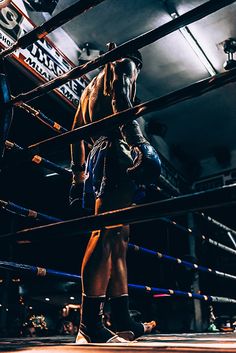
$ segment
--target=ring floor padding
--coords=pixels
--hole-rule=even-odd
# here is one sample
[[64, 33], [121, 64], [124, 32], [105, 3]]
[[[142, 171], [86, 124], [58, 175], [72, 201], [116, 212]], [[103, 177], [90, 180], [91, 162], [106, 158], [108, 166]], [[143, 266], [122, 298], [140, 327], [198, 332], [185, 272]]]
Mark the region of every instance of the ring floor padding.
[[203, 352], [212, 353], [225, 352], [236, 353], [236, 332], [224, 333], [218, 332], [220, 333], [207, 333], [175, 334], [159, 334], [142, 336], [137, 341], [123, 344], [98, 344], [76, 345], [74, 342], [75, 338], [71, 336], [38, 337], [34, 338], [10, 338], [0, 339], [0, 352], [34, 353], [32, 352], [43, 353], [54, 353], [58, 352], [63, 353], [74, 353], [78, 352], [87, 353], [91, 352], [94, 353], [131, 352], [140, 352], [144, 353], [148, 352], [169, 353], [190, 353]]

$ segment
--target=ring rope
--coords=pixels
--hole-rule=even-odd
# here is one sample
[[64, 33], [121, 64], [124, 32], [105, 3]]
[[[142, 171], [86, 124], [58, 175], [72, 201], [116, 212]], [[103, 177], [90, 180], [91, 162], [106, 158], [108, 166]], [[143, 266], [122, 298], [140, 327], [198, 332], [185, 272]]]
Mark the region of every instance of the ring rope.
[[198, 213], [201, 217], [209, 223], [210, 223], [215, 226], [221, 229], [222, 231], [223, 229], [226, 233], [230, 233], [235, 236], [236, 236], [236, 231], [225, 225], [209, 216], [204, 214], [205, 213]]
[[[225, 245], [220, 243], [215, 240], [208, 237], [202, 234], [197, 234], [193, 233], [196, 235], [201, 238], [204, 242], [208, 242], [209, 244], [219, 248], [234, 255], [236, 255], [236, 250], [233, 249]], [[191, 229], [190, 229], [179, 224], [175, 221], [167, 218], [160, 218], [160, 221], [161, 220], [168, 223], [177, 228], [189, 234], [193, 234]], [[45, 166], [50, 169], [60, 174], [65, 174], [69, 176], [71, 176], [71, 172], [58, 166], [57, 165], [57, 169], [51, 167], [54, 166], [54, 163], [49, 164], [45, 162], [44, 165]], [[6, 141], [6, 145], [8, 149], [15, 149], [19, 152], [24, 150], [23, 148], [16, 144], [9, 141]], [[221, 224], [215, 220], [207, 216], [206, 216], [202, 213], [200, 214], [205, 216], [207, 220], [210, 218], [214, 223], [215, 224], [222, 226], [222, 230], [223, 229], [229, 228]], [[40, 157], [43, 161], [47, 161], [41, 157]], [[62, 221], [61, 219], [57, 219], [57, 221]], [[23, 206], [19, 206], [19, 211], [20, 209]], [[40, 166], [42, 164], [36, 164]], [[18, 213], [17, 212], [16, 209], [14, 212]], [[6, 210], [8, 210], [7, 207]]]
[[233, 249], [212, 239], [211, 238], [207, 238], [204, 236], [202, 236], [202, 239], [205, 241], [209, 242], [209, 244], [219, 248], [225, 251], [234, 255], [236, 255], [236, 250]]
[[[203, 218], [209, 223], [214, 225], [220, 228], [220, 229], [230, 233], [235, 234], [235, 230], [232, 229], [222, 223], [211, 217], [202, 212], [194, 212], [194, 214]], [[167, 190], [162, 189], [158, 186], [151, 185], [153, 187], [164, 196], [168, 198], [173, 197], [170, 192], [165, 191]], [[234, 251], [232, 252], [235, 254], [236, 254], [235, 250], [234, 250], [230, 248], [225, 245], [221, 244], [224, 248], [224, 246], [229, 249]], [[163, 176], [161, 175], [160, 174], [160, 179], [163, 181], [168, 182], [168, 180], [165, 180]], [[182, 195], [178, 192], [177, 194], [177, 190], [175, 190], [176, 195]], [[184, 229], [184, 227], [179, 225], [178, 225], [180, 229], [181, 226], [183, 231]], [[189, 227], [184, 230], [188, 232]], [[206, 239], [204, 238], [204, 240], [208, 240]], [[169, 221], [168, 219], [165, 220]], [[203, 235], [199, 235], [202, 236], [203, 238]]]
[[115, 210], [99, 214], [65, 221], [45, 226], [35, 227], [31, 229], [26, 229], [11, 233], [0, 235], [0, 240], [5, 240], [9, 239], [14, 240], [19, 240], [32, 237], [36, 241], [40, 239], [43, 240], [56, 235], [59, 237], [67, 234], [67, 237], [77, 235], [81, 232], [96, 230], [108, 226], [114, 226], [122, 224], [130, 224], [151, 221], [163, 217], [204, 209], [227, 205], [236, 203], [236, 184], [226, 186], [177, 197], [161, 201], [154, 202], [141, 205], [131, 206], [124, 209]]
[[97, 58], [82, 65], [74, 68], [68, 72], [50, 81], [45, 83], [26, 93], [22, 93], [11, 100], [10, 104], [17, 105], [29, 101], [49, 92], [54, 89], [64, 84], [70, 80], [77, 78], [110, 62], [118, 59], [131, 50], [135, 49], [139, 49], [148, 45], [179, 29], [180, 28], [203, 18], [233, 3], [235, 0], [211, 0], [170, 21], [161, 26], [134, 38], [101, 55]]
[[23, 105], [18, 106], [18, 108], [22, 109], [26, 112], [32, 116], [36, 118], [44, 124], [51, 128], [55, 131], [57, 132], [64, 133], [68, 131], [69, 130], [65, 128], [58, 123], [54, 121], [48, 117], [43, 113], [39, 110], [38, 110], [31, 106], [25, 103], [21, 104]]
[[[197, 234], [197, 236], [201, 237], [201, 239], [208, 243], [228, 252], [235, 255], [236, 254], [236, 250], [233, 249], [225, 245], [220, 243], [215, 240], [205, 236], [205, 235], [201, 234]], [[195, 214], [199, 215], [209, 222], [223, 230], [229, 232], [235, 235], [235, 231], [221, 223], [211, 217], [208, 216], [203, 213], [197, 213]], [[41, 161], [44, 161], [43, 165], [54, 171], [60, 174], [65, 174], [69, 176], [71, 176], [71, 172], [69, 170], [56, 166], [58, 168], [54, 169], [56, 168], [51, 169], [51, 168], [55, 166], [55, 164], [44, 159], [44, 158], [40, 157]], [[171, 224], [185, 232], [190, 233], [192, 233], [192, 230], [177, 223], [173, 220], [171, 220], [167, 218], [162, 218], [162, 220]], [[15, 149], [19, 152], [24, 151], [24, 149], [18, 145], [9, 141], [6, 141], [6, 145], [8, 149]], [[163, 190], [158, 187], [157, 186], [158, 191], [161, 191], [163, 194]]]
[[[205, 267], [198, 264], [193, 263], [165, 254], [142, 247], [135, 244], [129, 243], [128, 246], [129, 249], [134, 251], [154, 256], [161, 260], [165, 260], [186, 267], [204, 272], [226, 278], [236, 280], [236, 276], [229, 274], [221, 272], [217, 270]], [[52, 217], [47, 215], [18, 205], [12, 202], [0, 200], [0, 207], [5, 210], [12, 213], [25, 217], [32, 218], [39, 220], [55, 222], [62, 222], [63, 220], [58, 218]]]
[[58, 218], [51, 216], [49, 216], [43, 213], [33, 210], [26, 208], [9, 201], [0, 200], [0, 207], [5, 210], [11, 213], [16, 214], [20, 216], [29, 218], [33, 218], [37, 220], [40, 220], [52, 222], [61, 222], [62, 220]]
[[21, 37], [11, 46], [0, 53], [0, 58], [3, 58], [9, 55], [14, 51], [19, 48], [23, 48], [24, 49], [28, 46], [32, 44], [39, 39], [41, 39], [57, 28], [60, 27], [69, 21], [104, 1], [105, 0], [81, 0], [76, 3], [68, 7], [39, 26], [33, 29]]
[[135, 244], [129, 243], [128, 245], [129, 249], [131, 249], [136, 252], [140, 252], [146, 254], [156, 257], [161, 260], [165, 260], [169, 262], [173, 262], [176, 264], [196, 270], [200, 272], [202, 272], [215, 275], [219, 277], [228, 278], [226, 279], [236, 280], [236, 276], [226, 273], [210, 268], [194, 263], [193, 263], [165, 254], [142, 247]]
[[[71, 171], [60, 166], [44, 158], [37, 154], [32, 153], [28, 150], [24, 148], [13, 142], [6, 140], [5, 145], [7, 149], [7, 150], [14, 151], [26, 157], [26, 159], [40, 167], [44, 167], [61, 175], [64, 175], [69, 177], [73, 176]], [[9, 167], [10, 166], [5, 166], [1, 169], [5, 169]]]
[[159, 293], [167, 294], [172, 296], [183, 297], [191, 299], [195, 299], [202, 300], [207, 302], [211, 302], [226, 303], [236, 304], [236, 299], [223, 297], [205, 295], [192, 292], [186, 292], [178, 290], [159, 288], [152, 287], [146, 286], [133, 284], [129, 284], [128, 287], [134, 289], [138, 290], [145, 291], [152, 294]]
[[[186, 292], [178, 290], [159, 288], [152, 287], [134, 284], [127, 284], [130, 289], [140, 290], [152, 294], [156, 293], [160, 293], [167, 294], [171, 296], [183, 297], [191, 299], [196, 299], [205, 301], [210, 302], [227, 303], [236, 304], [236, 299], [224, 297], [212, 296], [200, 294], [192, 292]], [[0, 261], [0, 268], [2, 268], [13, 271], [18, 271], [29, 272], [34, 275], [41, 276], [59, 277], [59, 278], [77, 282], [81, 282], [81, 276], [75, 274], [71, 274], [59, 271], [24, 264], [20, 264], [13, 262], [4, 261]]]
[[185, 227], [179, 224], [175, 221], [165, 217], [164, 216], [161, 220], [168, 223], [177, 228], [180, 230], [197, 237], [201, 238], [204, 242], [208, 242], [209, 244], [219, 248], [234, 255], [236, 255], [236, 250], [233, 249], [225, 245], [220, 243], [213, 239], [209, 238], [209, 237], [199, 233], [193, 232], [194, 231], [190, 228]]
[[[62, 126], [62, 125], [51, 119], [47, 116], [41, 111], [36, 109], [30, 105], [24, 103], [21, 105], [17, 106], [17, 108], [19, 108], [23, 110], [28, 114], [36, 118], [42, 123], [58, 133], [64, 133], [69, 131], [71, 131]], [[93, 146], [86, 141], [84, 141], [90, 149]]]
[[122, 124], [154, 111], [161, 110], [166, 108], [172, 105], [198, 96], [232, 82], [236, 81], [236, 69], [231, 70], [217, 75], [213, 77], [202, 80], [158, 98], [142, 103], [136, 106], [111, 115], [99, 120], [100, 121], [93, 122], [77, 128], [73, 130], [39, 142], [27, 147], [30, 149], [43, 149], [46, 151], [51, 148], [58, 149], [65, 145], [72, 143], [81, 139], [85, 139], [91, 136], [95, 136]]
[[[160, 259], [166, 260], [174, 263], [180, 265], [204, 272], [205, 272], [222, 277], [236, 280], [236, 276], [229, 274], [221, 272], [217, 270], [205, 267], [198, 264], [193, 263], [173, 257], [169, 255], [165, 254], [142, 247], [135, 244], [129, 243], [128, 246], [129, 249], [134, 251], [143, 253], [157, 257]], [[62, 222], [63, 220], [58, 218], [52, 217], [47, 215], [18, 205], [12, 202], [0, 200], [0, 207], [5, 210], [23, 217], [34, 218], [38, 220], [44, 220], [54, 222]]]

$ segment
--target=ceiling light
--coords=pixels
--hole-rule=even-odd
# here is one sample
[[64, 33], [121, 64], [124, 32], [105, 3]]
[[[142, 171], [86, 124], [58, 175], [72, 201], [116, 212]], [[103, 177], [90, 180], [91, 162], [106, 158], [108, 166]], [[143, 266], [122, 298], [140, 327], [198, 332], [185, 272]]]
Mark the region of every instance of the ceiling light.
[[217, 72], [204, 52], [187, 27], [183, 27], [179, 29], [179, 30], [183, 36], [195, 53], [199, 60], [203, 65], [207, 71], [208, 71], [211, 76], [215, 76]]
[[236, 242], [230, 231], [228, 231], [227, 234], [230, 239], [232, 242], [234, 246], [235, 249], [236, 247]]
[[45, 300], [46, 301], [50, 301], [50, 298], [46, 297]]
[[71, 295], [70, 300], [74, 300], [76, 298], [72, 296]]
[[[184, 26], [180, 28], [179, 29], [179, 30], [196, 55], [201, 63], [209, 73], [212, 76], [216, 76], [217, 72], [207, 56], [195, 38], [190, 31], [188, 27]], [[166, 7], [167, 11], [173, 19], [175, 19], [180, 16], [179, 15], [173, 6], [169, 6], [171, 5], [169, 3]]]
[[227, 59], [224, 63], [223, 66], [225, 70], [230, 70], [236, 68], [236, 60], [234, 60], [234, 54], [236, 51], [236, 39], [234, 38], [229, 38], [223, 42], [223, 47], [224, 51], [227, 55], [228, 58]]
[[46, 177], [57, 176], [59, 174], [57, 173], [50, 173], [45, 175]]

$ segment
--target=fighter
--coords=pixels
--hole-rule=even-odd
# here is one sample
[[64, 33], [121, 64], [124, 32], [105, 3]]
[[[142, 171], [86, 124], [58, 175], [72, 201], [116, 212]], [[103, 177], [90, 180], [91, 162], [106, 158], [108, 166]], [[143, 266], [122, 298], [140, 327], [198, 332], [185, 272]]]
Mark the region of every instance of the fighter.
[[[71, 166], [73, 174], [72, 185], [70, 191], [70, 205], [77, 208], [92, 209], [95, 214], [126, 207], [132, 205], [135, 192], [139, 184], [149, 184], [157, 181], [161, 171], [161, 163], [157, 152], [145, 138], [137, 121], [133, 120], [96, 136], [92, 136], [92, 148], [86, 157], [85, 141], [81, 140], [71, 145]], [[82, 286], [81, 320], [76, 342], [85, 343], [124, 342], [123, 337], [127, 337], [126, 332], [131, 340], [151, 331], [156, 325], [155, 321], [142, 323], [134, 321], [130, 316], [127, 277], [126, 255], [129, 236], [129, 225], [112, 227], [106, 227], [92, 233], [85, 252], [81, 268]], [[78, 109], [75, 116], [72, 129], [91, 123], [131, 107], [134, 105], [136, 94], [136, 82], [142, 66], [142, 57], [139, 51], [126, 52], [120, 59], [105, 65], [100, 72], [89, 84], [85, 89], [81, 97]], [[110, 304], [112, 325], [114, 332], [105, 327], [102, 320], [105, 298], [109, 298]], [[111, 43], [109, 49], [114, 48], [115, 44]]]

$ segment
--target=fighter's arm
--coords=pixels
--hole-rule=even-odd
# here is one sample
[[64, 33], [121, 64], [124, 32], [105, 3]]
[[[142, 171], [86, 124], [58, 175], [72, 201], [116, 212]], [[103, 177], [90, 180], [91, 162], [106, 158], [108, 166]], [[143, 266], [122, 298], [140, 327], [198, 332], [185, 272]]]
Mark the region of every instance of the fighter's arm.
[[[130, 177], [140, 184], [149, 184], [155, 182], [160, 174], [161, 169], [161, 165], [159, 157], [156, 151], [145, 138], [143, 135], [138, 122], [134, 120], [128, 122], [121, 127], [121, 131], [127, 142], [135, 153], [136, 155], [133, 166], [126, 171], [130, 176]], [[136, 66], [132, 60], [124, 59], [128, 62], [123, 61], [123, 66], [118, 64], [115, 68], [115, 72], [113, 86], [112, 104], [114, 113], [132, 107], [135, 96], [136, 87], [137, 71]]]
[[124, 59], [119, 62], [119, 61], [113, 64], [113, 72], [112, 79], [113, 77], [112, 86], [112, 107], [114, 114], [122, 110], [132, 107], [133, 91], [135, 91], [136, 87], [137, 70], [134, 63], [129, 59]]
[[[114, 73], [113, 72], [112, 95], [112, 107], [114, 113], [133, 107], [133, 104], [136, 92], [136, 83], [138, 72], [135, 63], [129, 59], [125, 59], [121, 62], [117, 62], [113, 67]], [[133, 146], [146, 141], [143, 135], [139, 125], [137, 121], [133, 120], [121, 126], [121, 130], [126, 139], [127, 143], [131, 146]]]

